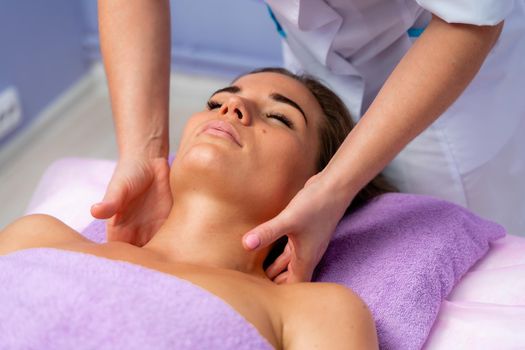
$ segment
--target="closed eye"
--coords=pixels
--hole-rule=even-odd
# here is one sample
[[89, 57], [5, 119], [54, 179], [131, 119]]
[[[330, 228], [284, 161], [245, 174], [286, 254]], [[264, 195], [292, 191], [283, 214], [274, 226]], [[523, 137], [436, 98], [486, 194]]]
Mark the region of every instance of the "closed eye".
[[276, 119], [278, 120], [287, 126], [288, 128], [293, 129], [294, 129], [294, 124], [290, 119], [283, 115], [281, 114], [272, 113], [265, 115], [269, 118]]
[[219, 108], [223, 105], [215, 101], [211, 100], [210, 99], [207, 103], [207, 108], [210, 110], [217, 109], [215, 108]]

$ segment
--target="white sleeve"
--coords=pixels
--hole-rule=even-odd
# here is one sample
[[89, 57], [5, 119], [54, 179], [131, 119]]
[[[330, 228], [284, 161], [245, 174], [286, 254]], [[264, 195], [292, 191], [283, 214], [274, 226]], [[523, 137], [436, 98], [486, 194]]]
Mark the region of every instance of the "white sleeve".
[[416, 0], [420, 6], [449, 23], [460, 23], [478, 25], [495, 25], [502, 21], [513, 9], [515, 0]]

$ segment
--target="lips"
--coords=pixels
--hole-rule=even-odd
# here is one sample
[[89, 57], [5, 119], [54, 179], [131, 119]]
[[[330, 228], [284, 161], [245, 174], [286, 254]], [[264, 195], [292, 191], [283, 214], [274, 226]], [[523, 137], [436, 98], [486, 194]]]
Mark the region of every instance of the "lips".
[[208, 133], [223, 137], [229, 138], [236, 143], [241, 147], [242, 147], [239, 134], [231, 124], [225, 121], [219, 120], [214, 120], [207, 123], [202, 130], [201, 133]]

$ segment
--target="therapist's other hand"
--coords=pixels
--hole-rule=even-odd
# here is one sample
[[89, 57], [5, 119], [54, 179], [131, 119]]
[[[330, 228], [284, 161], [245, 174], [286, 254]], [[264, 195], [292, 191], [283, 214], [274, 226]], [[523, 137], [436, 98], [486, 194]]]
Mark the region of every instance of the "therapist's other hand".
[[321, 173], [309, 179], [302, 190], [298, 192], [285, 209], [277, 216], [251, 230], [243, 236], [243, 244], [246, 250], [251, 250], [256, 245], [255, 251], [271, 244], [281, 237], [288, 236], [288, 242], [283, 253], [266, 270], [267, 276], [277, 284], [288, 283], [305, 282], [311, 280], [313, 272], [326, 250], [336, 226], [344, 213], [348, 204], [344, 199], [334, 195], [329, 185], [324, 182]]
[[133, 158], [119, 161], [111, 179], [102, 202], [96, 204], [91, 207], [91, 213], [95, 218], [104, 219], [109, 219], [107, 223], [107, 240], [126, 242], [138, 246], [143, 246], [148, 242], [166, 219], [171, 209], [172, 201], [169, 179], [169, 165], [166, 158]]

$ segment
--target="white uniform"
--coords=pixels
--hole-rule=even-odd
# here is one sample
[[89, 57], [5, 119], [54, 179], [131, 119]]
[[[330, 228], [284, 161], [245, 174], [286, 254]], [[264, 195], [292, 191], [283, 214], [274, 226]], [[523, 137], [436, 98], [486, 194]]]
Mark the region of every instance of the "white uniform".
[[305, 71], [318, 77], [334, 89], [346, 103], [357, 121], [368, 107], [391, 72], [416, 39], [409, 37], [406, 31], [414, 27], [425, 28], [433, 13], [448, 22], [481, 25], [494, 25], [505, 19], [503, 32], [478, 74], [459, 99], [435, 122], [404, 149], [386, 169], [385, 174], [401, 191], [437, 196], [469, 208], [480, 215], [504, 225], [510, 233], [525, 235], [525, 0], [391, 0], [266, 0], [284, 31], [283, 48], [286, 67], [294, 71]]

